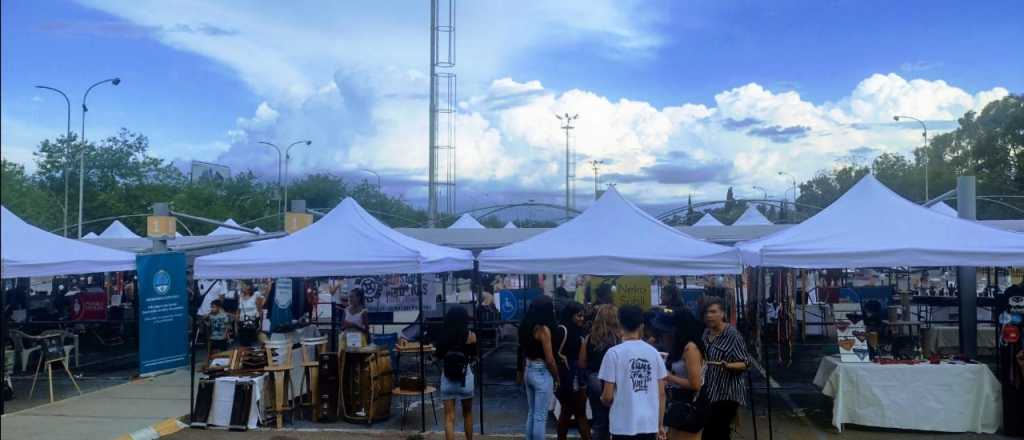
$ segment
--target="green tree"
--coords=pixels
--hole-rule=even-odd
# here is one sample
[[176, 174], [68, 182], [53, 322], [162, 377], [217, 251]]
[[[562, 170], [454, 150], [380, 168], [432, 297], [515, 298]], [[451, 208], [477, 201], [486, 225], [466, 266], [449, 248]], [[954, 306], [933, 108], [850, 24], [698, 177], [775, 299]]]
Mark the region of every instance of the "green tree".
[[51, 230], [62, 226], [63, 220], [62, 198], [60, 200], [26, 172], [24, 166], [3, 159], [0, 174], [0, 203], [16, 215], [30, 223], [42, 228]]

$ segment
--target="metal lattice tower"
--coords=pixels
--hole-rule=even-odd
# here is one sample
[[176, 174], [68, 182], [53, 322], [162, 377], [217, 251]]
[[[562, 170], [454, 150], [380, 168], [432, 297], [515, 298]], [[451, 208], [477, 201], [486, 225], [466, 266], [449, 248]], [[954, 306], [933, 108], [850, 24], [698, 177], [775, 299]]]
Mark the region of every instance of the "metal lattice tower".
[[566, 151], [565, 164], [566, 181], [565, 184], [565, 202], [566, 216], [568, 219], [570, 211], [575, 209], [575, 190], [576, 170], [575, 149], [571, 140], [571, 133], [574, 128], [573, 123], [579, 116], [578, 114], [570, 115], [566, 113], [563, 115], [555, 115], [557, 119], [564, 124], [560, 128], [565, 131], [566, 141], [565, 147]]
[[428, 201], [429, 227], [436, 227], [439, 214], [454, 215], [456, 200], [456, 144], [455, 140], [456, 96], [456, 75], [452, 69], [455, 65], [455, 0], [435, 0], [431, 0], [431, 30], [430, 101], [428, 187]]

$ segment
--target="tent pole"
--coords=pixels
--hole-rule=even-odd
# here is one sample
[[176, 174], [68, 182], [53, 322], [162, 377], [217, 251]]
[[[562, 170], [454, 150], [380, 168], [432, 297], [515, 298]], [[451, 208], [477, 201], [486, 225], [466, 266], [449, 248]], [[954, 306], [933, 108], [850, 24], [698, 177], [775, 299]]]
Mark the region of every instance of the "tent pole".
[[[773, 439], [773, 427], [771, 399], [771, 368], [770, 366], [771, 360], [767, 353], [768, 347], [764, 340], [766, 336], [767, 331], [762, 331], [761, 335], [764, 357], [765, 380], [766, 396], [766, 403], [768, 418], [769, 440]], [[767, 327], [767, 315], [763, 315], [763, 319], [766, 329]]]
[[[484, 393], [483, 386], [484, 360], [482, 355], [481, 344], [479, 339], [476, 344], [477, 348], [478, 369], [479, 373], [476, 376], [476, 383], [478, 391], [479, 421], [480, 425], [480, 435], [484, 435]], [[479, 301], [482, 294], [482, 288], [479, 270], [479, 262], [474, 259], [473, 278], [473, 297], [475, 328], [479, 333], [480, 329], [480, 312], [482, 308]], [[471, 431], [473, 427], [464, 427], [465, 430]]]
[[[752, 380], [752, 375], [749, 369], [747, 370], [748, 390], [748, 395], [752, 419], [752, 424], [754, 435], [754, 440], [758, 440], [757, 420], [756, 411], [756, 406], [754, 396], [754, 392]], [[740, 280], [738, 285], [743, 291], [744, 297], [749, 291], [749, 285], [746, 285], [742, 282], [743, 274], [739, 275]], [[743, 316], [748, 316], [747, 305], [747, 301], [743, 300], [743, 307], [738, 309], [743, 311]], [[749, 325], [749, 319], [744, 318], [744, 322], [749, 332], [753, 327]], [[747, 276], [748, 280], [753, 278], [749, 276]]]
[[[3, 343], [0, 346], [0, 365], [2, 369], [2, 373], [0, 373], [0, 381], [6, 382], [7, 378], [6, 363], [6, 358], [7, 324], [6, 297], [6, 289], [0, 289], [3, 290], [0, 294], [0, 339]], [[0, 415], [5, 414], [5, 399], [0, 395]]]
[[424, 335], [424, 315], [423, 302], [422, 279], [422, 274], [417, 274], [415, 279], [418, 302], [419, 314], [418, 318], [419, 324], [419, 334], [418, 339], [420, 344], [419, 357], [420, 376], [424, 385], [420, 391], [421, 425], [421, 433], [425, 431], [425, 391], [426, 379], [425, 374], [424, 351], [425, 346]]
[[[190, 351], [190, 395], [189, 424], [195, 423], [194, 411], [195, 403], [195, 396], [196, 356], [197, 316], [191, 311], [199, 309], [195, 305], [196, 298], [194, 294], [189, 296], [189, 311], [192, 316], [191, 334], [189, 335]], [[195, 292], [198, 293], [198, 286], [194, 285], [196, 288]]]
[[426, 395], [427, 381], [426, 368], [423, 359], [423, 350], [426, 346], [423, 336], [423, 274], [417, 272], [416, 277], [416, 296], [419, 300], [420, 306], [420, 313], [419, 320], [420, 334], [419, 338], [420, 344], [420, 349], [418, 350], [420, 354], [420, 377], [423, 381], [423, 387], [420, 387], [420, 432], [423, 433], [427, 432], [427, 416]]
[[[336, 299], [334, 294], [332, 294], [330, 311], [331, 317], [330, 342], [329, 342], [331, 351], [336, 353], [339, 349], [338, 345], [337, 322], [337, 317], [335, 311], [337, 307]], [[341, 288], [339, 285], [339, 289]]]

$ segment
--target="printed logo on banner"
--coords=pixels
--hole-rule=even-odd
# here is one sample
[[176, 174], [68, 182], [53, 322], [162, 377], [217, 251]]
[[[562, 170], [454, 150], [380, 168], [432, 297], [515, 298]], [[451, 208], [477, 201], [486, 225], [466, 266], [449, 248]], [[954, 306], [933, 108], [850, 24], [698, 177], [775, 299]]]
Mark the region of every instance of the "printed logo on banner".
[[615, 306], [630, 305], [636, 305], [647, 310], [651, 305], [651, 281], [650, 277], [644, 276], [612, 276], [608, 277], [592, 276], [589, 281], [590, 290], [593, 296], [600, 285], [605, 284], [611, 285], [615, 287], [613, 298]]
[[171, 276], [166, 270], [160, 269], [153, 276], [153, 287], [155, 292], [161, 295], [163, 295], [169, 292], [171, 287]]

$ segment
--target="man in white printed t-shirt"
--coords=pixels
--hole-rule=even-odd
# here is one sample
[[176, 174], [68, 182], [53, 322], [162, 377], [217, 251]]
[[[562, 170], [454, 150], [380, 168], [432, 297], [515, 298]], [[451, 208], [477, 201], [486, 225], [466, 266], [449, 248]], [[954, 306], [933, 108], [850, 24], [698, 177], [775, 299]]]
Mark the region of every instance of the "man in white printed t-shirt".
[[643, 312], [638, 306], [627, 305], [619, 308], [619, 318], [623, 333], [623, 341], [606, 352], [597, 377], [604, 382], [601, 402], [610, 407], [609, 426], [613, 438], [645, 440], [664, 439], [666, 435], [663, 426], [663, 417], [665, 405], [665, 380], [667, 373], [663, 360], [655, 348], [642, 340]]

